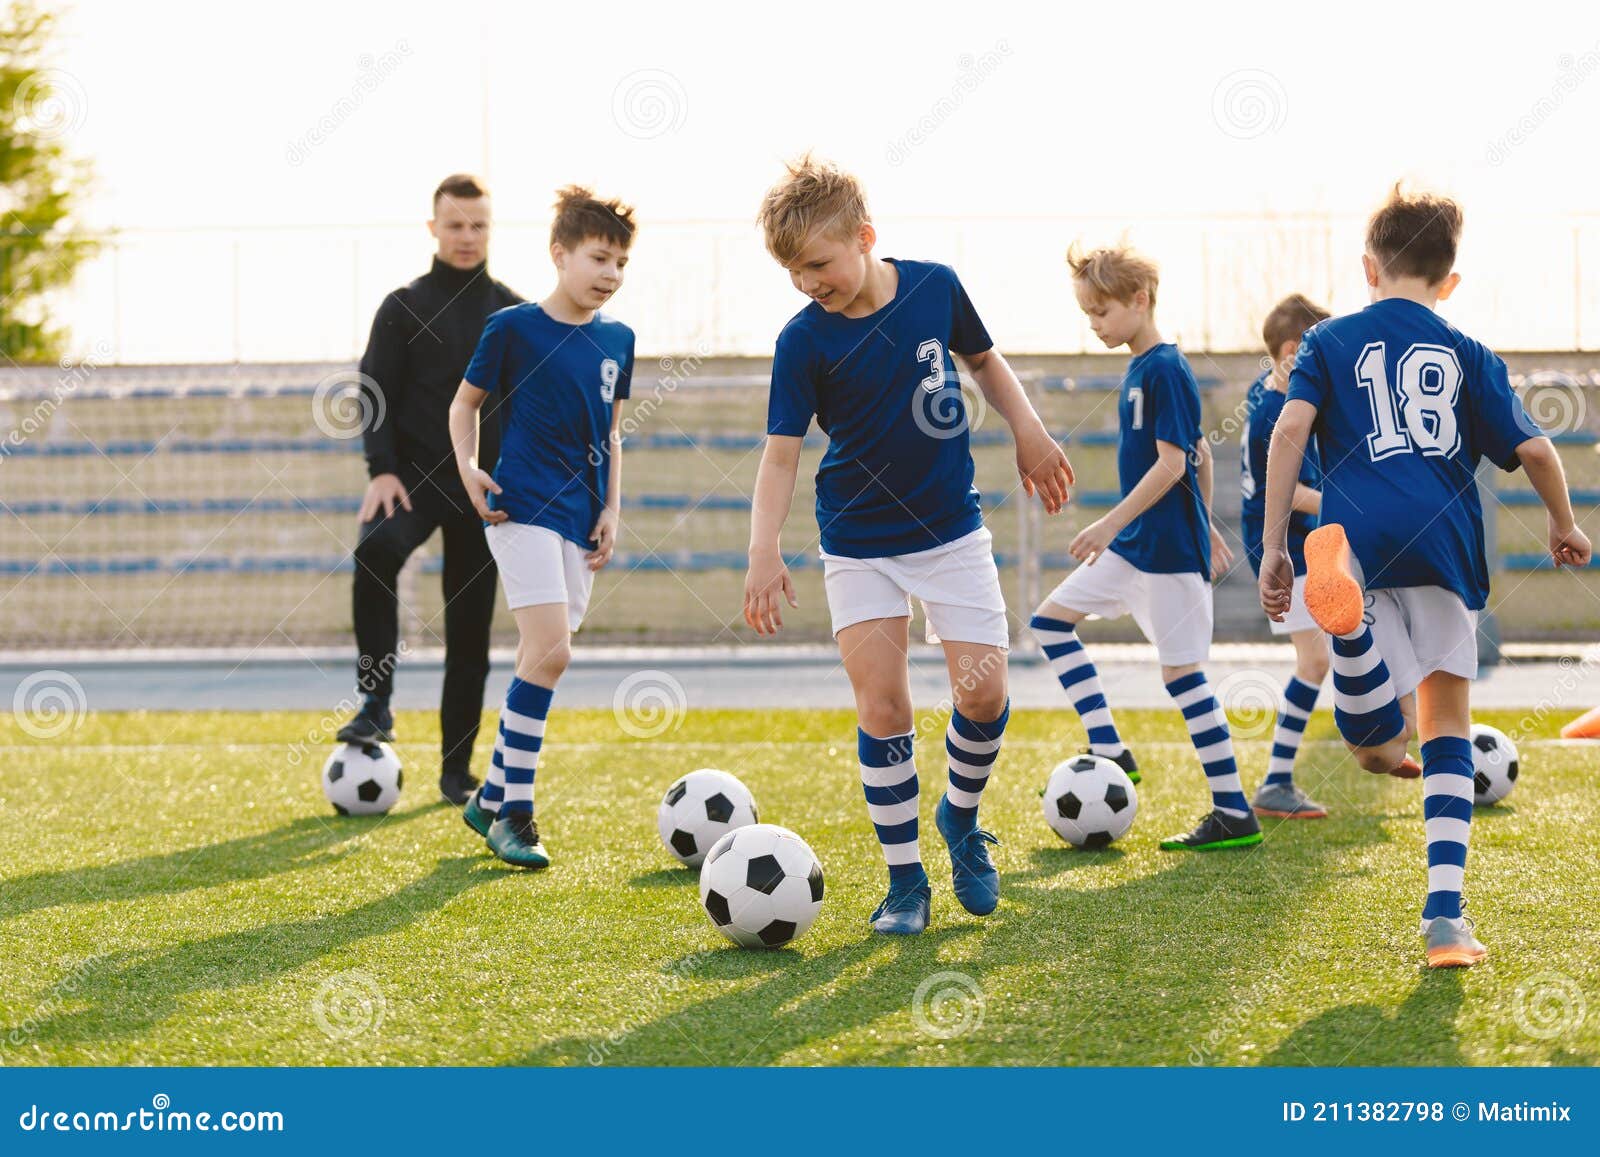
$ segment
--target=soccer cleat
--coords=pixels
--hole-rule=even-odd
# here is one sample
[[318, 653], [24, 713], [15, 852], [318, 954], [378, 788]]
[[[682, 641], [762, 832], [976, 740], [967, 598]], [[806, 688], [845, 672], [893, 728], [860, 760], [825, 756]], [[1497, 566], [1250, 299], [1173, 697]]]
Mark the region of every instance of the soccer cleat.
[[1391, 776], [1402, 779], [1416, 779], [1422, 775], [1422, 766], [1408, 754], [1397, 767], [1388, 772]]
[[549, 865], [550, 858], [540, 839], [536, 822], [531, 812], [518, 811], [507, 814], [503, 811], [491, 825], [486, 835], [488, 846], [500, 859], [517, 866], [541, 870]]
[[487, 837], [490, 828], [496, 818], [496, 813], [489, 811], [482, 806], [481, 788], [472, 793], [467, 799], [462, 811], [462, 816], [465, 823], [480, 836]]
[[936, 826], [950, 849], [954, 894], [965, 910], [974, 915], [989, 915], [998, 905], [999, 875], [990, 858], [986, 845], [1000, 843], [992, 833], [975, 827], [962, 831], [954, 829], [947, 796], [942, 798], [936, 810]]
[[[1132, 783], [1137, 784], [1141, 781], [1141, 777], [1136, 760], [1130, 748], [1125, 748], [1118, 756], [1101, 756], [1101, 758], [1107, 758], [1118, 765], [1128, 776]], [[1083, 754], [1096, 754], [1086, 747], [1078, 749]]]
[[1482, 961], [1488, 955], [1485, 946], [1475, 937], [1471, 923], [1465, 918], [1452, 918], [1442, 916], [1421, 922], [1421, 931], [1425, 938], [1427, 963], [1429, 968], [1454, 967], [1469, 967]]
[[1322, 805], [1313, 800], [1297, 784], [1290, 783], [1264, 783], [1258, 790], [1252, 802], [1252, 808], [1257, 814], [1289, 819], [1306, 819], [1325, 818], [1328, 813]]
[[1258, 821], [1253, 814], [1242, 817], [1232, 817], [1216, 809], [1202, 818], [1193, 832], [1164, 839], [1159, 845], [1162, 850], [1188, 850], [1207, 851], [1256, 845], [1262, 841], [1262, 832]]
[[439, 781], [439, 789], [442, 797], [454, 806], [464, 806], [480, 782], [465, 769], [443, 769]]
[[1322, 629], [1331, 635], [1346, 636], [1359, 629], [1363, 620], [1364, 602], [1362, 589], [1350, 569], [1351, 552], [1343, 527], [1336, 523], [1327, 523], [1312, 531], [1305, 540], [1306, 572], [1304, 598], [1307, 610]]
[[370, 696], [365, 699], [359, 712], [340, 729], [336, 737], [339, 742], [363, 745], [394, 742], [392, 713], [386, 703]]
[[894, 935], [915, 935], [924, 931], [929, 923], [931, 904], [931, 889], [925, 873], [913, 882], [897, 886], [892, 882], [888, 893], [869, 919], [876, 932]]

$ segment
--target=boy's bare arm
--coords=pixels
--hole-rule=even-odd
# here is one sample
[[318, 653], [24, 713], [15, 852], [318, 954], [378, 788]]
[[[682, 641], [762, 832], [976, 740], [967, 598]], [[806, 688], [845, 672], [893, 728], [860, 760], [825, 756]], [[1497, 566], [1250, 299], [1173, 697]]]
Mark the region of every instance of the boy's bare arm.
[[1592, 551], [1589, 539], [1576, 525], [1562, 464], [1558, 453], [1548, 436], [1524, 441], [1516, 451], [1524, 471], [1547, 509], [1550, 554], [1556, 566], [1586, 566], [1590, 562]]
[[1195, 446], [1197, 482], [1205, 509], [1210, 530], [1211, 560], [1211, 577], [1213, 581], [1219, 580], [1232, 564], [1234, 556], [1224, 537], [1217, 528], [1213, 505], [1214, 481], [1214, 458], [1207, 439], [1202, 437]]
[[509, 516], [504, 510], [489, 510], [485, 493], [501, 494], [501, 488], [488, 473], [480, 468], [477, 461], [480, 408], [489, 393], [463, 380], [449, 408], [448, 423], [459, 474], [470, 500], [480, 517], [491, 524], [505, 521]]
[[1018, 471], [1025, 493], [1039, 497], [1048, 513], [1055, 514], [1069, 501], [1068, 489], [1075, 480], [1070, 463], [1065, 453], [1050, 435], [1006, 359], [992, 348], [979, 354], [958, 356], [979, 387], [988, 405], [1001, 415], [1012, 431], [1017, 453]]
[[1263, 555], [1260, 570], [1260, 596], [1263, 609], [1273, 621], [1282, 621], [1289, 609], [1292, 596], [1293, 566], [1287, 554], [1287, 534], [1289, 517], [1297, 489], [1306, 446], [1317, 414], [1317, 408], [1303, 400], [1287, 401], [1275, 426], [1269, 447], [1263, 535]]
[[1081, 531], [1069, 546], [1069, 553], [1081, 562], [1091, 562], [1104, 552], [1121, 531], [1158, 500], [1185, 475], [1187, 467], [1186, 451], [1174, 444], [1160, 440], [1156, 442], [1158, 458], [1134, 487], [1111, 511]]
[[782, 625], [780, 597], [794, 607], [798, 606], [793, 584], [781, 555], [780, 534], [793, 500], [803, 439], [794, 436], [768, 435], [759, 467], [752, 504], [752, 521], [749, 554], [750, 563], [744, 591], [744, 619], [760, 635], [775, 634]]
[[590, 536], [597, 544], [594, 550], [586, 552], [585, 557], [589, 569], [599, 571], [612, 559], [620, 524], [621, 484], [621, 458], [622, 442], [620, 431], [622, 408], [619, 402], [613, 406], [612, 419], [608, 435], [610, 453], [608, 470], [606, 503]]

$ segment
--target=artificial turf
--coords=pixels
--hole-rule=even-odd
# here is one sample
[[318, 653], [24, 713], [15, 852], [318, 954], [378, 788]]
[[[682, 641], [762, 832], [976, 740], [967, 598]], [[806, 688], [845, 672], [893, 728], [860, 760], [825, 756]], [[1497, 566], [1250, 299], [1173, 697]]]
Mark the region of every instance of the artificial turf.
[[[942, 715], [919, 715], [923, 848], [935, 886], [933, 926], [919, 939], [874, 938], [864, 921], [881, 894], [884, 874], [858, 787], [852, 716], [840, 711], [692, 711], [656, 738], [629, 738], [609, 711], [556, 710], [538, 778], [539, 822], [555, 866], [533, 875], [498, 864], [433, 789], [438, 724], [430, 713], [400, 713], [407, 788], [389, 817], [337, 818], [320, 795], [321, 720], [297, 713], [94, 714], [49, 740], [30, 737], [14, 718], [0, 723], [0, 1060], [7, 1064], [875, 1064], [1600, 1064], [1600, 968], [1594, 947], [1600, 795], [1591, 791], [1599, 746], [1557, 745], [1552, 721], [1523, 737], [1521, 781], [1508, 801], [1475, 817], [1467, 891], [1490, 961], [1471, 971], [1426, 972], [1416, 925], [1424, 883], [1420, 784], [1362, 774], [1336, 744], [1326, 712], [1313, 718], [1300, 778], [1334, 814], [1325, 821], [1268, 821], [1262, 847], [1204, 855], [1157, 851], [1158, 838], [1189, 828], [1205, 806], [1201, 774], [1175, 711], [1118, 713], [1146, 772], [1134, 831], [1107, 851], [1070, 850], [1042, 822], [1038, 793], [1052, 764], [1076, 752], [1083, 733], [1069, 712], [1015, 712], [982, 816], [1001, 838], [1002, 906], [987, 920], [966, 916], [950, 896], [946, 854], [930, 821], [942, 780]], [[746, 951], [723, 942], [698, 906], [694, 872], [676, 866], [655, 834], [655, 804], [674, 777], [702, 765], [733, 771], [754, 791], [764, 819], [799, 831], [824, 862], [828, 892], [816, 926], [784, 951]], [[1263, 778], [1270, 734], [1245, 726], [1236, 740], [1247, 790]], [[1482, 721], [1518, 729], [1518, 715], [1485, 713]]]

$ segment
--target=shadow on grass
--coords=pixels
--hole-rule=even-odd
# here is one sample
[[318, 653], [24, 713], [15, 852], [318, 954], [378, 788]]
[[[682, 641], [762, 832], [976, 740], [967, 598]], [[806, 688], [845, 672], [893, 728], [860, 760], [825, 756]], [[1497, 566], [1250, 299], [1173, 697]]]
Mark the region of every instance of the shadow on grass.
[[344, 817], [335, 815], [303, 817], [273, 830], [230, 840], [107, 864], [35, 873], [7, 881], [0, 893], [0, 920], [53, 906], [137, 899], [157, 895], [168, 895], [308, 868], [339, 859], [353, 849], [351, 842], [378, 829], [433, 814], [432, 807], [422, 807], [386, 816]]
[[[1129, 854], [1119, 849], [1086, 853], [1060, 847], [1031, 849], [1028, 870], [1003, 872], [1001, 909], [986, 919], [967, 918], [937, 881], [933, 927], [919, 938], [871, 937], [810, 956], [800, 947], [777, 954], [727, 948], [699, 953], [662, 965], [660, 987], [637, 995], [609, 1031], [567, 1036], [538, 1044], [518, 1059], [520, 1064], [775, 1064], [810, 1046], [842, 1037], [841, 1061], [877, 1064], [1177, 1064], [1237, 999], [1237, 989], [1272, 967], [1272, 938], [1305, 911], [1308, 892], [1329, 887], [1328, 863], [1353, 845], [1382, 843], [1384, 816], [1351, 816], [1337, 830], [1273, 832], [1263, 847], [1205, 855], [1173, 853], [1161, 857], [1153, 873], [1090, 892], [1069, 882], [1080, 868], [1117, 863]], [[684, 980], [726, 983], [723, 991], [685, 1004]]]
[[[159, 953], [126, 952], [88, 960], [74, 969], [69, 1005], [87, 1000], [90, 1006], [57, 1013], [32, 1024], [24, 1034], [37, 1043], [89, 1043], [134, 1037], [178, 1012], [186, 996], [205, 991], [222, 991], [254, 985], [309, 964], [352, 943], [398, 930], [431, 913], [466, 891], [499, 875], [478, 855], [441, 858], [431, 873], [386, 896], [335, 914], [260, 926], [183, 944]], [[310, 1006], [306, 1010], [307, 1025], [314, 1027]]]
[[1467, 1063], [1457, 1040], [1456, 1022], [1465, 999], [1461, 969], [1425, 971], [1414, 990], [1392, 1016], [1374, 1004], [1353, 1004], [1328, 1010], [1304, 1022], [1263, 1059], [1263, 1064], [1277, 1066], [1409, 1065], [1461, 1066]]

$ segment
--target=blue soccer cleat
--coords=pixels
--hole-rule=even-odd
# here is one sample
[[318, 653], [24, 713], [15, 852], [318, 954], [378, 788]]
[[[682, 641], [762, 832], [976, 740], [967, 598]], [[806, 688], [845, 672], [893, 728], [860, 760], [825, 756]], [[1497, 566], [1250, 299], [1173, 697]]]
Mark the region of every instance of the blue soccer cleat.
[[999, 874], [989, 855], [987, 845], [1000, 843], [992, 833], [977, 827], [961, 830], [956, 829], [947, 796], [942, 798], [936, 810], [936, 826], [949, 848], [952, 867], [952, 881], [954, 894], [965, 910], [974, 915], [988, 915], [997, 908], [999, 892]]
[[894, 935], [913, 935], [922, 933], [928, 925], [931, 909], [931, 890], [926, 874], [922, 875], [900, 886], [891, 881], [889, 892], [869, 919], [874, 929], [878, 933]]

